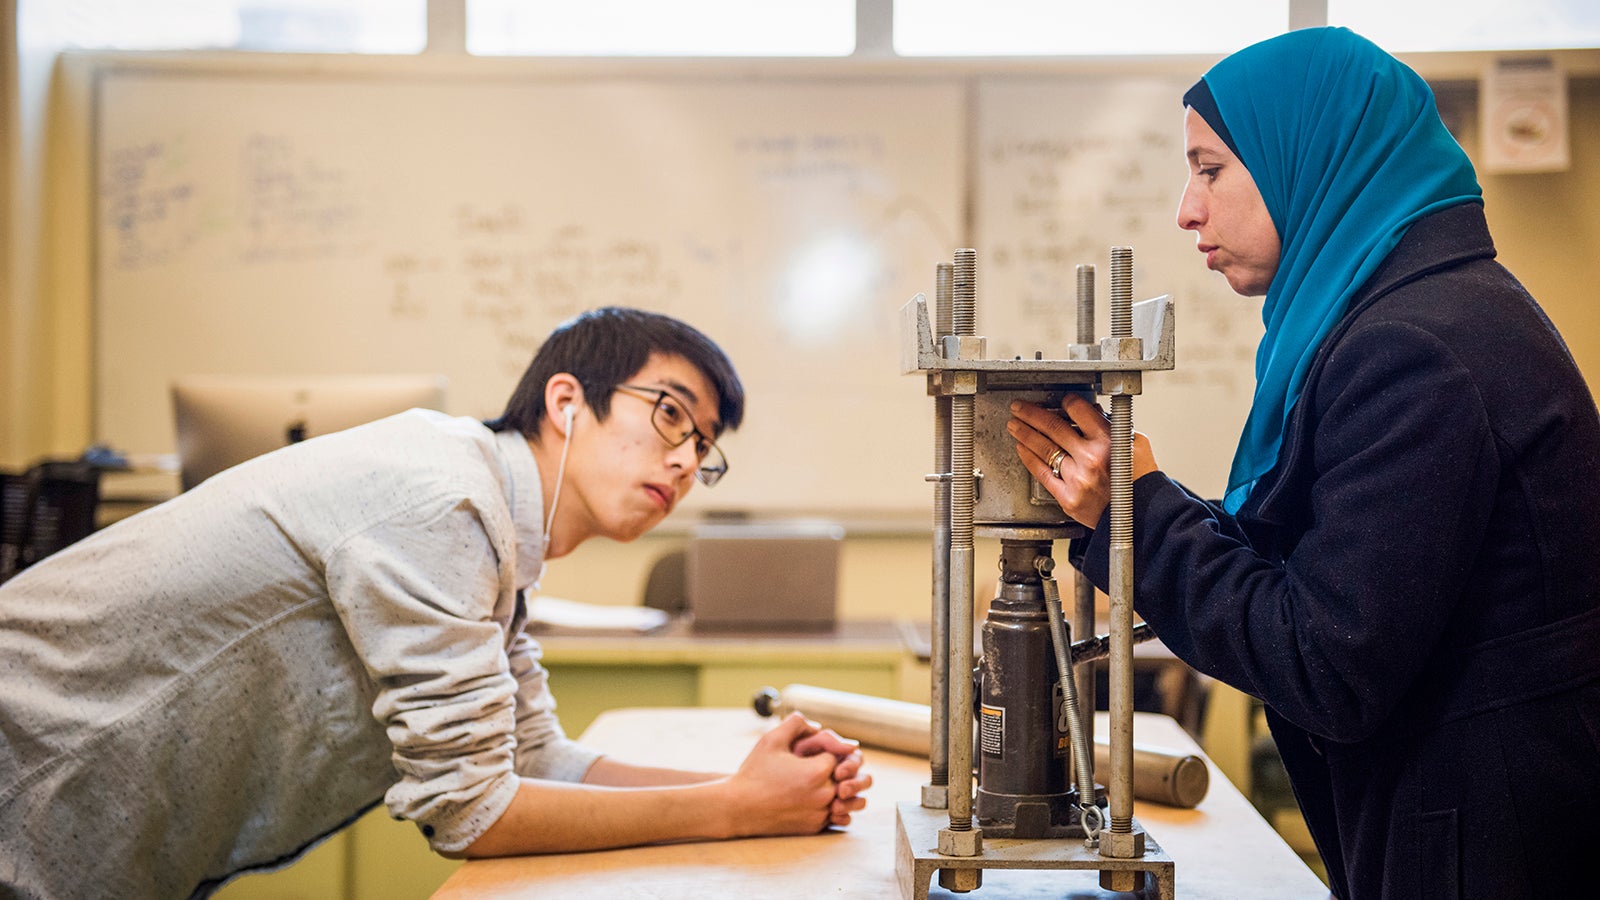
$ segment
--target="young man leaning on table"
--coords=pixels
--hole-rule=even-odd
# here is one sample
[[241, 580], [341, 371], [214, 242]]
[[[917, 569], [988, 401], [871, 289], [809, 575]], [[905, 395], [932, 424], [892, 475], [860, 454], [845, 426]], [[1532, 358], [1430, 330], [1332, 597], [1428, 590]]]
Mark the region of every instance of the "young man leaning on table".
[[379, 802], [417, 825], [438, 853], [468, 857], [587, 850], [656, 842], [807, 833], [849, 823], [871, 781], [856, 745], [793, 714], [764, 736], [732, 775], [643, 767], [606, 757], [567, 738], [559, 725], [537, 642], [524, 633], [524, 590], [536, 586], [544, 566], [595, 535], [631, 541], [664, 519], [698, 479], [712, 486], [727, 468], [714, 439], [743, 418], [743, 390], [730, 361], [712, 341], [683, 322], [636, 310], [606, 307], [559, 326], [537, 353], [499, 419], [486, 423], [420, 410], [298, 444], [233, 468], [165, 504], [112, 526], [19, 574], [0, 589], [0, 816], [16, 826], [0, 830], [0, 893], [28, 897], [207, 895], [235, 874], [282, 865]]

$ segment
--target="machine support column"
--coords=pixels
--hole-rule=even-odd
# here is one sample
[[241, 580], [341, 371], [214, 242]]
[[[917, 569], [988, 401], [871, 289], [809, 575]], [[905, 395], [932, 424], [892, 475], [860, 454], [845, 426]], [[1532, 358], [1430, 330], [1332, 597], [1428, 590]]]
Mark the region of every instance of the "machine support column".
[[[949, 752], [949, 688], [951, 677], [949, 646], [951, 521], [950, 516], [951, 430], [951, 397], [932, 388], [934, 381], [930, 379], [935, 405], [934, 436], [934, 491], [930, 660], [931, 671], [936, 674], [931, 687], [930, 781], [923, 791], [922, 806], [932, 809], [948, 808]], [[936, 265], [936, 337], [940, 342], [953, 333], [952, 291], [953, 267], [949, 262]]]
[[[1100, 856], [1125, 860], [1144, 856], [1144, 831], [1134, 828], [1132, 787], [1133, 755], [1132, 617], [1133, 613], [1134, 562], [1132, 504], [1132, 396], [1142, 389], [1138, 372], [1103, 373], [1100, 392], [1109, 395], [1111, 437], [1109, 575], [1110, 615], [1109, 707], [1110, 711], [1110, 775], [1106, 778], [1110, 825], [1100, 838]], [[1132, 337], [1132, 248], [1114, 246], [1111, 251], [1111, 336], [1102, 345], [1102, 361], [1136, 359], [1143, 355], [1139, 340]], [[1101, 886], [1113, 890], [1132, 890], [1137, 878], [1126, 871], [1101, 870]]]

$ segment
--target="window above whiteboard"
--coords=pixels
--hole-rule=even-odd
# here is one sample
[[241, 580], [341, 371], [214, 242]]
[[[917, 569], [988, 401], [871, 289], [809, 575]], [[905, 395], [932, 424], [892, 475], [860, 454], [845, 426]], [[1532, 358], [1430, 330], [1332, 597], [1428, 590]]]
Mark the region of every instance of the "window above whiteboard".
[[1059, 0], [989, 0], [981, 5], [964, 0], [894, 0], [894, 49], [900, 56], [1042, 56], [1211, 54], [1228, 53], [1288, 29], [1290, 0], [1212, 0], [1203, 4], [1188, 0], [1121, 0], [1117, 2], [1063, 2]]
[[212, 49], [284, 52], [404, 54], [421, 52], [426, 43], [426, 0], [138, 0], [50, 0], [21, 4], [21, 13], [30, 39], [55, 46], [103, 50], [189, 50]]
[[1461, 51], [1600, 48], [1600, 5], [1593, 0], [1520, 0], [1514, 4], [1503, 0], [1403, 0], [1404, 15], [1395, 15], [1396, 0], [1327, 0], [1328, 24], [1348, 27], [1393, 52]]
[[659, 56], [844, 57], [855, 51], [855, 0], [653, 0], [467, 0], [467, 50], [478, 55], [581, 56]]
[[1347, 26], [1396, 53], [1600, 48], [1600, 4], [1593, 0], [1210, 0], [1120, 0], [1111, 3], [1082, 0], [706, 0], [137, 0], [23, 0], [17, 4], [20, 34], [37, 45], [100, 50], [234, 50], [296, 53], [415, 54], [426, 48], [491, 56], [580, 57], [985, 57], [1223, 55], [1296, 26], [1327, 24]]

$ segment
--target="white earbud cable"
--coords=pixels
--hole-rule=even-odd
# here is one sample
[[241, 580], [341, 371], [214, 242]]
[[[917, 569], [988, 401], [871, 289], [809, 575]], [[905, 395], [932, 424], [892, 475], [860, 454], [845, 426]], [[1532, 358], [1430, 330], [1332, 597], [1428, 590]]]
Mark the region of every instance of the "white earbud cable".
[[571, 433], [576, 411], [574, 407], [570, 405], [565, 407], [566, 427], [562, 452], [559, 459], [555, 486], [547, 516], [543, 538], [544, 548], [547, 552], [551, 541], [551, 529], [559, 500], [570, 446]]

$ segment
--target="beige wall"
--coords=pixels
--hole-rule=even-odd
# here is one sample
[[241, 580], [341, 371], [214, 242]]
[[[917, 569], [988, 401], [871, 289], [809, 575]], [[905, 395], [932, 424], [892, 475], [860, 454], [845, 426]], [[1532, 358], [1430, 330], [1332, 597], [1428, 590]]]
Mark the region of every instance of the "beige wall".
[[18, 198], [22, 176], [19, 158], [20, 121], [15, 6], [8, 3], [0, 6], [0, 464], [14, 464], [25, 443], [20, 433], [27, 420], [18, 398], [26, 372], [32, 368], [22, 337], [28, 330], [24, 314], [31, 304], [24, 304], [22, 298], [33, 293], [23, 282], [16, 268], [16, 224], [19, 219]]
[[3, 2], [4, 46], [0, 51], [0, 160], [6, 163], [0, 181], [0, 371], [0, 466], [17, 469], [47, 455], [76, 455], [89, 441], [90, 350], [91, 346], [89, 232], [88, 78], [66, 78], [55, 47], [19, 43], [16, 3]]
[[[1600, 388], [1600, 304], [1595, 293], [1600, 284], [1600, 79], [1589, 78], [1570, 82], [1572, 168], [1557, 174], [1481, 175], [1487, 212], [1502, 262], [1516, 274], [1542, 304], [1566, 339], [1592, 389]], [[1478, 141], [1475, 116], [1472, 130], [1464, 137], [1469, 153], [1477, 153]]]
[[[1567, 172], [1538, 174], [1489, 174], [1479, 170], [1486, 211], [1501, 260], [1541, 303], [1563, 335], [1592, 388], [1600, 386], [1600, 305], [1593, 300], [1594, 286], [1600, 278], [1600, 78], [1579, 78], [1569, 81], [1571, 148], [1572, 165]], [[1474, 161], [1481, 158], [1476, 86], [1452, 83], [1437, 90], [1441, 111]]]

